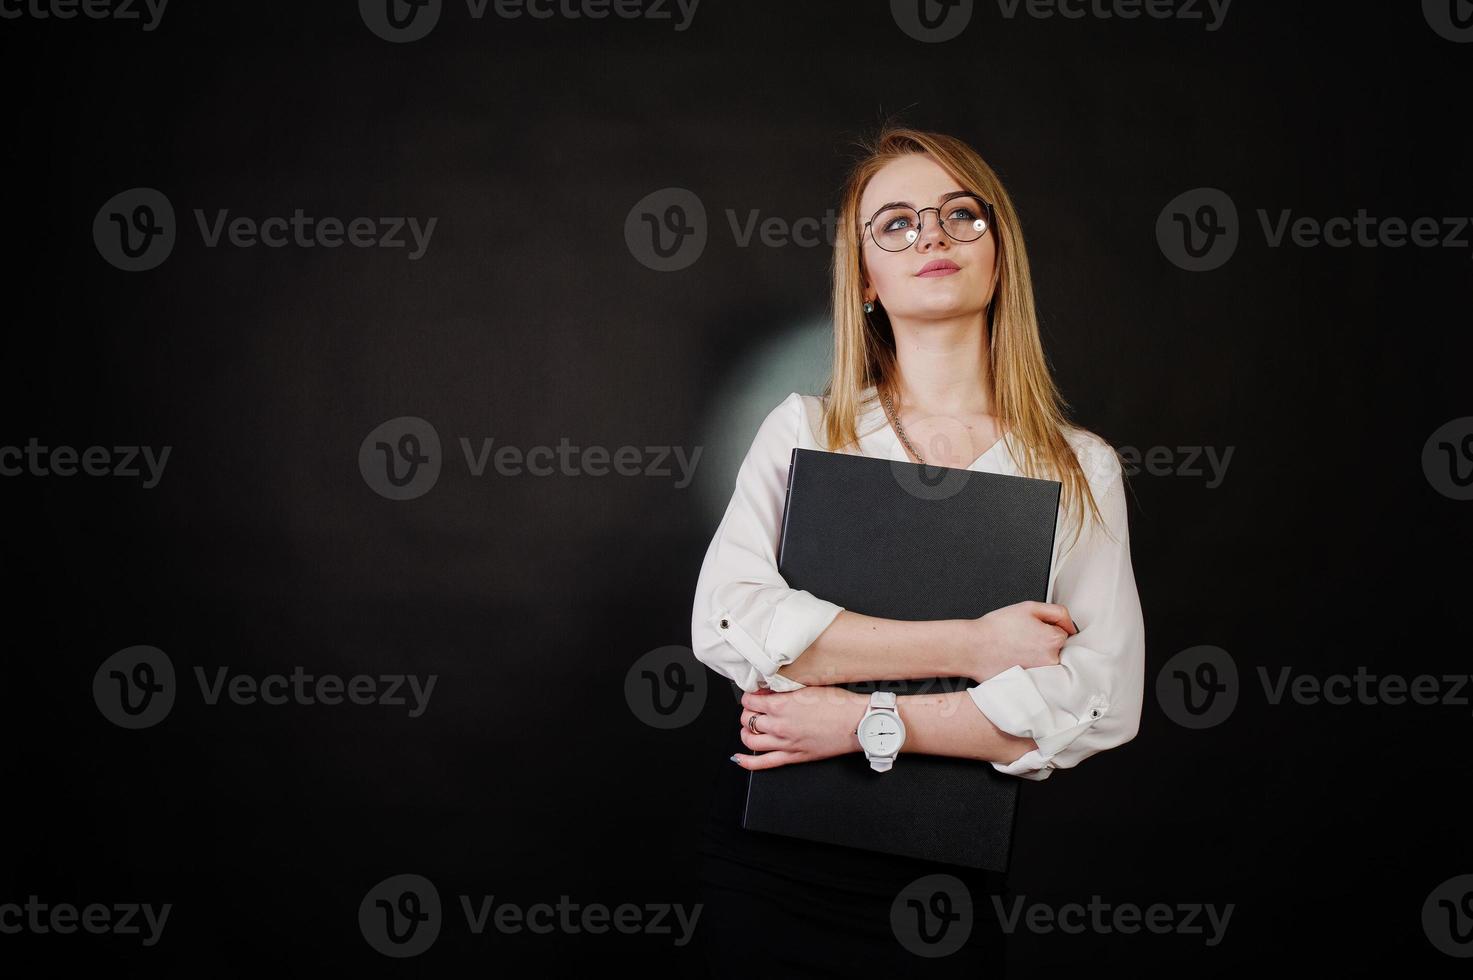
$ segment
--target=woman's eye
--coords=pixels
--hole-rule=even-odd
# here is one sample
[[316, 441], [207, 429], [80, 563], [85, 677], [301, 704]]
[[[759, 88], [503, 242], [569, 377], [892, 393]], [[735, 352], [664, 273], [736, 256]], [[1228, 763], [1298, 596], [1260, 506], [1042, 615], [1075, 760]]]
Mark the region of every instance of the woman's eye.
[[977, 216], [968, 207], [958, 207], [952, 212], [952, 217], [967, 220], [975, 219]]

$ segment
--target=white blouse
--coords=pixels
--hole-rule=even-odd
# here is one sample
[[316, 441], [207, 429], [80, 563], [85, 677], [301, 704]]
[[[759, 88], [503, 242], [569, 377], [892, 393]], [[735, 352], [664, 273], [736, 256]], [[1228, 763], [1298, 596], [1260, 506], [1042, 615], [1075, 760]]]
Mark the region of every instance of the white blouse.
[[[1101, 533], [1091, 514], [1078, 541], [1061, 503], [1046, 601], [1065, 605], [1079, 632], [1065, 640], [1058, 664], [1028, 668], [1016, 664], [967, 690], [975, 704], [1001, 731], [1036, 740], [1039, 747], [1008, 763], [993, 762], [999, 772], [1042, 781], [1056, 768], [1070, 768], [1097, 752], [1125, 743], [1137, 735], [1144, 689], [1144, 641], [1142, 613], [1131, 563], [1122, 471], [1118, 459], [1102, 439], [1071, 427], [1066, 431], [1114, 540]], [[806, 650], [844, 608], [807, 591], [789, 588], [779, 572], [776, 557], [792, 448], [828, 449], [821, 430], [822, 399], [793, 392], [765, 417], [739, 470], [732, 498], [709, 546], [696, 585], [692, 622], [692, 648], [697, 659], [749, 692], [763, 686], [782, 693], [806, 686], [776, 672]], [[904, 461], [911, 459], [877, 404], [858, 421], [861, 455]], [[1024, 476], [1009, 451], [1015, 439], [1008, 433], [966, 468], [975, 471]], [[868, 405], [873, 385], [861, 395]]]

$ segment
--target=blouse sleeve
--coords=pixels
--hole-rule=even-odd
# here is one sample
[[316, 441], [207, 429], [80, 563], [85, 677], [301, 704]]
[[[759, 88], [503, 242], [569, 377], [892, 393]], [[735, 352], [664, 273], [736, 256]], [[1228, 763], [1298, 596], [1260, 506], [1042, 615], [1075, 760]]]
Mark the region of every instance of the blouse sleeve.
[[790, 589], [778, 571], [777, 552], [792, 449], [797, 446], [803, 410], [800, 393], [792, 393], [766, 416], [739, 470], [732, 498], [709, 546], [697, 581], [692, 618], [692, 648], [697, 659], [749, 692], [764, 687], [781, 693], [806, 686], [776, 673], [782, 665], [793, 662], [827, 627], [844, 608], [804, 590]]
[[1083, 467], [1087, 474], [1100, 473], [1099, 484], [1091, 487], [1102, 515], [1115, 539], [1107, 537], [1088, 513], [1085, 530], [1061, 560], [1052, 601], [1066, 607], [1079, 632], [1065, 640], [1058, 664], [1031, 668], [1014, 665], [967, 690], [978, 707], [1001, 731], [1035, 740], [1039, 747], [1008, 763], [993, 762], [995, 770], [1035, 781], [1046, 779], [1055, 768], [1071, 768], [1096, 753], [1126, 743], [1136, 736], [1144, 698], [1144, 636], [1142, 612], [1131, 562], [1123, 478], [1118, 457], [1103, 443], [1089, 451], [1098, 457]]

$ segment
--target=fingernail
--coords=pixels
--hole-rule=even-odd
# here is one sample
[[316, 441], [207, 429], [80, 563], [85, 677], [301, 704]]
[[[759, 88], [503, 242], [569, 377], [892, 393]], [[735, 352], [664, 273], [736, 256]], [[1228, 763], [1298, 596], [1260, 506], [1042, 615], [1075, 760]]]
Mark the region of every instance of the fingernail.
[[730, 762], [731, 761], [740, 765], [740, 762], [737, 754], [733, 754], [730, 758]]

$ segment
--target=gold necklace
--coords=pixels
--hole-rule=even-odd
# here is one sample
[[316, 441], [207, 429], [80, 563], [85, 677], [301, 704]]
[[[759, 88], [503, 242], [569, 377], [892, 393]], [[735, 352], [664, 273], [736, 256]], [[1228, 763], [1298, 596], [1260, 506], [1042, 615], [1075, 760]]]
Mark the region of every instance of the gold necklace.
[[894, 427], [896, 432], [905, 448], [913, 455], [920, 464], [924, 465], [925, 461], [915, 449], [908, 438], [900, 422], [891, 402], [888, 390], [882, 390], [881, 395], [881, 401], [889, 419]]

